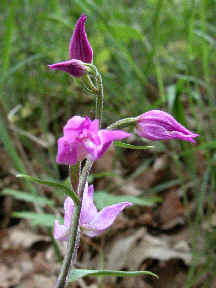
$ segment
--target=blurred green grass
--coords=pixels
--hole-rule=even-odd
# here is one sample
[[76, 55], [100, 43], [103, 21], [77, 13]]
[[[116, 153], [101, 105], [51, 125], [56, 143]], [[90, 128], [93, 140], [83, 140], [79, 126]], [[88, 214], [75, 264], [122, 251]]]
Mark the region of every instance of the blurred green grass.
[[[102, 73], [105, 92], [105, 105], [104, 122], [109, 123], [122, 117], [138, 115], [150, 109], [161, 108], [170, 112], [182, 123], [192, 130], [200, 133], [199, 144], [195, 146], [174, 142], [169, 147], [163, 143], [160, 149], [170, 154], [176, 166], [176, 172], [183, 183], [192, 181], [198, 207], [194, 234], [198, 232], [203, 212], [204, 200], [208, 202], [206, 215], [211, 215], [214, 211], [215, 169], [216, 101], [215, 97], [216, 51], [216, 0], [169, 0], [117, 0], [86, 0], [62, 1], [54, 0], [44, 1], [40, 0], [30, 1], [26, 0], [12, 1], [1, 0], [0, 35], [1, 65], [0, 69], [1, 113], [0, 137], [19, 172], [25, 173], [13, 142], [8, 133], [3, 111], [7, 114], [20, 104], [21, 108], [11, 118], [15, 126], [47, 142], [55, 140], [61, 135], [63, 125], [74, 113], [94, 115], [94, 99], [84, 94], [77, 81], [60, 72], [51, 73], [46, 65], [68, 59], [68, 46], [74, 25], [82, 12], [88, 15], [86, 28], [90, 42], [94, 50], [94, 62]], [[27, 157], [50, 175], [59, 177], [55, 161], [56, 145], [49, 145], [48, 151], [19, 132], [17, 136], [27, 151]], [[200, 175], [197, 169], [197, 153], [202, 153], [203, 162], [208, 168], [206, 173]], [[190, 271], [186, 287], [191, 287], [197, 276], [196, 264]], [[185, 180], [185, 169], [191, 178]], [[211, 263], [216, 265], [211, 256]]]

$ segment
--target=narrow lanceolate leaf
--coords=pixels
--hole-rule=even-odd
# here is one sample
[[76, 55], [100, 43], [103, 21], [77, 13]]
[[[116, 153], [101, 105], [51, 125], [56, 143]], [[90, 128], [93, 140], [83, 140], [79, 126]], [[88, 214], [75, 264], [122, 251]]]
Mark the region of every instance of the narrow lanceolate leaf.
[[79, 269], [75, 269], [70, 272], [70, 273], [68, 281], [69, 282], [75, 281], [83, 277], [90, 276], [108, 276], [127, 277], [133, 277], [137, 276], [146, 275], [152, 276], [157, 278], [159, 277], [155, 274], [149, 271], [124, 271], [106, 270], [95, 270]]
[[157, 197], [138, 197], [130, 195], [113, 195], [104, 191], [98, 191], [100, 192], [96, 192], [94, 196], [94, 199], [96, 206], [99, 210], [104, 208], [104, 207], [118, 203], [127, 201], [133, 203], [134, 205], [147, 206], [154, 206], [156, 203], [161, 202], [161, 198]]
[[56, 216], [52, 214], [39, 213], [41, 214], [30, 212], [14, 212], [12, 215], [13, 217], [18, 218], [27, 219], [31, 220], [33, 225], [39, 225], [47, 227], [53, 227]]
[[52, 206], [54, 205], [54, 201], [51, 200], [44, 197], [39, 196], [35, 195], [25, 192], [17, 190], [11, 189], [4, 189], [1, 194], [2, 195], [8, 195], [13, 197], [19, 200], [22, 200], [28, 202], [34, 203], [38, 205], [44, 207], [42, 206], [49, 205], [47, 206]]
[[67, 195], [73, 199], [75, 203], [79, 203], [79, 199], [77, 195], [67, 186], [61, 183], [53, 181], [48, 180], [44, 180], [34, 177], [24, 174], [19, 174], [15, 177], [23, 178], [31, 182], [37, 183], [60, 189], [62, 189]]
[[116, 141], [115, 143], [114, 141], [114, 145], [118, 147], [129, 149], [140, 150], [148, 150], [154, 148], [154, 146], [141, 146], [133, 145], [121, 142]]

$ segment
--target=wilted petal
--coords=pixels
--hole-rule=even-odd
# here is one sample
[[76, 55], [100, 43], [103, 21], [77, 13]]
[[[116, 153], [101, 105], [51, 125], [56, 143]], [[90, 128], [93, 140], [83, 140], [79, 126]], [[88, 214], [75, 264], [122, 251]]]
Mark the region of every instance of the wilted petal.
[[70, 227], [72, 221], [74, 209], [74, 205], [73, 200], [69, 197], [67, 197], [64, 202], [64, 224], [66, 227]]
[[72, 59], [70, 60], [61, 62], [55, 63], [57, 64], [48, 65], [49, 68], [53, 70], [60, 70], [68, 73], [74, 77], [80, 77], [84, 75], [87, 71], [87, 68], [82, 61], [76, 59]]
[[58, 223], [60, 222], [57, 220], [55, 220], [54, 223], [54, 238], [57, 240], [65, 241], [68, 240], [69, 228], [65, 226]]
[[81, 225], [84, 229], [83, 231], [87, 236], [92, 237], [97, 236], [101, 234], [108, 228], [112, 225], [116, 218], [123, 209], [127, 207], [132, 205], [132, 203], [128, 202], [124, 202], [116, 204], [103, 208], [89, 224]]
[[87, 37], [85, 30], [85, 24], [87, 17], [87, 16], [83, 14], [79, 19], [76, 24], [70, 43], [69, 48], [70, 59], [77, 59], [82, 61], [86, 63], [91, 63], [93, 59], [93, 51]]
[[97, 213], [97, 209], [95, 206], [93, 201], [94, 189], [93, 185], [90, 185], [88, 188], [88, 183], [86, 183], [86, 184], [83, 196], [82, 207], [80, 219], [80, 225], [86, 224], [89, 223], [96, 217]]
[[77, 161], [78, 157], [77, 152], [77, 146], [69, 143], [66, 137], [61, 137], [58, 141], [58, 151], [56, 159], [56, 162], [60, 164], [71, 165], [75, 165]]

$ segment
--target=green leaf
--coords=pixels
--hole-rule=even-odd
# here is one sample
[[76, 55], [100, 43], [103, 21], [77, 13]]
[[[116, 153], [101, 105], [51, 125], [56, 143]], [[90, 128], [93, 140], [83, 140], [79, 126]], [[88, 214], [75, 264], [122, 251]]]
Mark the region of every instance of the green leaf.
[[145, 206], [152, 206], [156, 204], [154, 203], [161, 202], [161, 198], [157, 197], [148, 197], [144, 198], [128, 195], [113, 195], [104, 191], [99, 191], [94, 194], [94, 199], [96, 207], [100, 210], [107, 206], [115, 204], [121, 202], [125, 202], [127, 201], [132, 203], [136, 205]]
[[79, 199], [77, 195], [69, 188], [64, 184], [54, 181], [46, 180], [42, 180], [38, 178], [34, 177], [24, 174], [19, 174], [15, 177], [24, 178], [31, 182], [33, 182], [45, 185], [52, 187], [53, 187], [64, 190], [65, 193], [74, 200], [74, 202], [78, 204], [79, 203]]
[[109, 276], [128, 277], [132, 277], [144, 275], [149, 275], [157, 278], [159, 277], [155, 274], [149, 271], [124, 271], [106, 270], [97, 270], [79, 269], [75, 269], [70, 272], [70, 273], [68, 281], [69, 282], [75, 281], [83, 277], [90, 276]]
[[32, 220], [32, 224], [35, 225], [39, 225], [47, 227], [53, 227], [54, 223], [54, 221], [56, 218], [56, 216], [52, 214], [48, 214], [42, 213], [41, 214], [30, 212], [14, 212], [12, 215], [13, 217], [18, 218], [27, 219]]
[[8, 195], [12, 196], [17, 199], [20, 200], [25, 200], [23, 201], [34, 203], [43, 207], [43, 206], [47, 205], [52, 206], [54, 206], [54, 201], [47, 199], [47, 198], [35, 195], [25, 192], [12, 189], [4, 189], [1, 194], [2, 195]]
[[115, 144], [114, 145], [118, 147], [129, 149], [142, 150], [146, 150], [154, 148], [154, 146], [138, 146], [129, 144], [122, 142], [117, 141], [113, 143]]

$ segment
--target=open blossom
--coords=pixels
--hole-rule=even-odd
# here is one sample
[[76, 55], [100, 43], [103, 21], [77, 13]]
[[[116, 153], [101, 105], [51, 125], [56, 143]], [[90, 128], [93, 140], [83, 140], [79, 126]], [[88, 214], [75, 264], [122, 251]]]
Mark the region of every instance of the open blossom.
[[138, 135], [145, 138], [153, 141], [162, 140], [177, 139], [191, 142], [195, 143], [194, 137], [195, 138], [200, 135], [190, 131], [178, 122], [169, 114], [163, 111], [159, 110], [151, 110], [145, 113], [144, 113], [138, 117], [136, 131]]
[[80, 77], [84, 75], [87, 71], [88, 68], [85, 65], [85, 63], [92, 63], [93, 57], [93, 51], [91, 46], [87, 38], [87, 36], [85, 30], [85, 22], [87, 18], [87, 16], [83, 14], [79, 19], [76, 24], [71, 40], [69, 46], [69, 54], [70, 60], [65, 61], [56, 63], [57, 64], [48, 65], [50, 69], [55, 70], [60, 70], [64, 71], [68, 73], [74, 77]]
[[113, 141], [117, 140], [121, 140], [130, 136], [130, 134], [124, 131], [120, 130], [113, 130], [99, 129], [99, 121], [96, 119], [92, 121], [87, 117], [75, 116], [69, 119], [64, 128], [64, 136], [58, 140], [58, 151], [56, 160], [58, 164], [72, 165], [76, 165], [77, 161], [81, 161], [86, 158], [93, 160], [100, 158], [105, 151], [109, 148]]
[[[86, 184], [83, 196], [83, 198], [79, 224], [82, 232], [89, 237], [93, 237], [98, 236], [101, 234], [112, 225], [116, 218], [123, 209], [133, 204], [129, 202], [121, 202], [104, 208], [98, 212], [94, 204], [93, 199], [94, 189], [92, 184], [88, 188], [88, 184]], [[74, 209], [74, 205], [73, 201], [70, 197], [66, 197], [64, 204], [64, 224], [60, 224], [58, 220], [55, 220], [54, 227], [54, 239], [59, 240], [65, 241], [69, 239], [69, 233], [70, 227], [72, 223]]]

